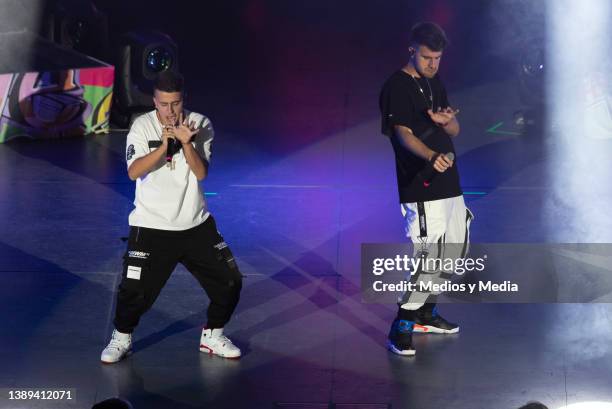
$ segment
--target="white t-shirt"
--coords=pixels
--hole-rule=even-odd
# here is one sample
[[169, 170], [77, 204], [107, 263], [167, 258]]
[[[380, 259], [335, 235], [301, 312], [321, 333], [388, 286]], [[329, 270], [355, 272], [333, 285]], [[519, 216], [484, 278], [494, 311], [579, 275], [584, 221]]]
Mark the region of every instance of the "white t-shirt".
[[[159, 165], [148, 173], [140, 177], [136, 181], [135, 198], [134, 202], [135, 208], [129, 215], [129, 225], [156, 229], [176, 231], [190, 229], [204, 222], [209, 215], [204, 195], [196, 177], [187, 164], [183, 149], [173, 156], [174, 169], [169, 168], [163, 160]], [[137, 159], [157, 149], [149, 144], [161, 143], [162, 126], [156, 114], [156, 110], [142, 115], [135, 120], [127, 136], [126, 147], [127, 169]], [[210, 163], [211, 145], [214, 136], [214, 132], [210, 120], [202, 115], [197, 113], [185, 111], [189, 123], [193, 121], [200, 130], [196, 135], [192, 143], [197, 151], [203, 159]]]

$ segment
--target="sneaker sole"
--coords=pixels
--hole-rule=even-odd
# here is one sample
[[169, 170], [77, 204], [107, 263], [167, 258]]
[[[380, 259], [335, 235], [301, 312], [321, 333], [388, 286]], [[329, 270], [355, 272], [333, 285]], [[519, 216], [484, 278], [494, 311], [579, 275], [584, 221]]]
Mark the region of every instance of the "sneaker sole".
[[413, 332], [416, 333], [426, 333], [449, 334], [454, 334], [459, 332], [459, 327], [454, 328], [449, 330], [427, 325], [423, 326], [415, 323], [413, 328]]
[[390, 341], [387, 341], [387, 348], [393, 353], [402, 356], [415, 356], [416, 351], [414, 349], [406, 350], [400, 350], [395, 347]]
[[132, 352], [130, 349], [129, 351], [124, 354], [121, 358], [115, 361], [105, 361], [101, 359], [101, 363], [105, 364], [106, 365], [117, 363], [123, 360], [133, 353]]
[[210, 355], [216, 355], [220, 357], [222, 357], [226, 359], [240, 359], [241, 355], [241, 354], [234, 356], [230, 356], [216, 352], [210, 348], [203, 345], [200, 345], [200, 352], [206, 353]]

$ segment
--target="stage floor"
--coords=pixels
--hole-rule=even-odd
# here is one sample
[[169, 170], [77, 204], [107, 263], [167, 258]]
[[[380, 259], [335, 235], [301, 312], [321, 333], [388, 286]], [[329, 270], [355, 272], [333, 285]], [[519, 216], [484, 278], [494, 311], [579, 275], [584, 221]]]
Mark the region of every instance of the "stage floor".
[[[124, 161], [125, 132], [81, 139], [37, 142], [17, 141], [0, 146], [0, 211], [2, 215], [0, 247], [0, 388], [75, 388], [76, 400], [70, 403], [0, 401], [0, 408], [88, 408], [97, 401], [116, 395], [130, 400], [136, 408], [291, 408], [377, 408], [433, 409], [516, 408], [530, 400], [539, 400], [555, 409], [574, 402], [612, 401], [612, 306], [608, 304], [445, 304], [439, 308], [446, 317], [461, 324], [459, 335], [415, 335], [416, 358], [404, 358], [390, 354], [383, 345], [396, 307], [360, 302], [360, 245], [364, 242], [403, 242], [402, 220], [397, 201], [393, 157], [389, 143], [379, 133], [375, 95], [347, 95], [337, 132], [285, 153], [262, 147], [256, 135], [218, 127], [210, 175], [204, 183], [210, 208], [245, 277], [241, 302], [226, 332], [243, 349], [244, 357], [236, 362], [198, 353], [199, 333], [205, 319], [206, 296], [186, 270], [178, 268], [135, 333], [135, 354], [117, 365], [102, 365], [98, 360], [111, 332], [115, 290], [119, 279], [134, 185], [127, 177]], [[474, 242], [544, 242], [564, 225], [545, 226], [548, 191], [542, 176], [546, 171], [542, 141], [513, 135], [510, 107], [488, 104], [486, 96], [498, 93], [490, 84], [453, 97], [462, 110], [463, 135], [457, 140], [458, 160], [467, 204], [477, 216], [471, 228]]]

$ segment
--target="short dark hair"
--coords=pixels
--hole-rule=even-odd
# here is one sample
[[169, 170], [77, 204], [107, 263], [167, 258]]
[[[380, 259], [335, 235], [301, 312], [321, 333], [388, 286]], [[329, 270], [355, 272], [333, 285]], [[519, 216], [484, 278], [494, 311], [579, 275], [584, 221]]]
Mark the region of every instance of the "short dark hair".
[[421, 22], [414, 25], [411, 30], [410, 39], [410, 43], [426, 46], [433, 51], [437, 52], [443, 50], [449, 43], [448, 39], [443, 29], [435, 23], [431, 22]]
[[179, 73], [167, 70], [158, 74], [155, 81], [154, 85], [154, 89], [165, 92], [183, 92], [184, 88], [184, 77]]
[[549, 409], [545, 405], [539, 402], [533, 401], [535, 402], [530, 402], [523, 406], [518, 409]]

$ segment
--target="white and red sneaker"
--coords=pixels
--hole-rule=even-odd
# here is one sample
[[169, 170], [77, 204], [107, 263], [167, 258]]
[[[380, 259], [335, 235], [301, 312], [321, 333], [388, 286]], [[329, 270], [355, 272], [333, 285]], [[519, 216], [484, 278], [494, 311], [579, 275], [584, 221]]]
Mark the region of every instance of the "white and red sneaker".
[[214, 354], [223, 357], [236, 359], [241, 356], [241, 352], [239, 348], [234, 345], [230, 339], [223, 335], [223, 328], [207, 329], [205, 327], [202, 331], [200, 342], [200, 351], [205, 353]]

